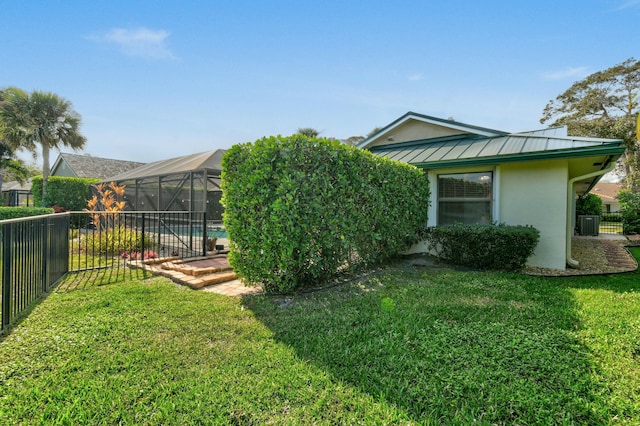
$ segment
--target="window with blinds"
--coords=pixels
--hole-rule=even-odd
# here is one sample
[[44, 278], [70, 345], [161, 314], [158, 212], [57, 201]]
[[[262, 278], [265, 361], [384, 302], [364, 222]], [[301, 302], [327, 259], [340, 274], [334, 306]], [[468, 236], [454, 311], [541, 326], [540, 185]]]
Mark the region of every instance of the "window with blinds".
[[449, 225], [459, 222], [466, 224], [474, 224], [479, 223], [484, 224], [492, 222], [492, 198], [493, 186], [492, 172], [478, 172], [474, 173], [452, 174], [438, 175], [438, 225]]

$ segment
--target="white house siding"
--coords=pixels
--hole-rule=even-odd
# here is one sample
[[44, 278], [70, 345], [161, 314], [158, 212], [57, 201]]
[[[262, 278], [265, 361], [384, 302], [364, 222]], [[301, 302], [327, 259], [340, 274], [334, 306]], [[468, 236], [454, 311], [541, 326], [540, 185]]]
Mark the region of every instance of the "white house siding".
[[534, 254], [529, 259], [528, 264], [532, 266], [559, 269], [565, 269], [566, 264], [567, 198], [568, 164], [566, 160], [513, 163], [504, 164], [499, 167], [500, 191], [498, 202], [499, 221], [513, 225], [532, 225], [540, 231], [540, 240]]
[[[437, 178], [439, 174], [478, 172], [493, 171], [493, 188], [494, 192], [493, 221], [514, 225], [531, 225], [540, 231], [540, 239], [534, 254], [528, 259], [528, 264], [532, 266], [565, 270], [566, 262], [566, 233], [568, 164], [566, 160], [508, 163], [498, 166], [482, 166], [458, 168], [447, 168], [428, 170], [431, 190], [431, 197], [428, 208], [429, 212], [428, 226], [435, 226], [437, 218]], [[408, 253], [420, 253], [429, 252], [429, 246], [423, 242], [413, 246]]]

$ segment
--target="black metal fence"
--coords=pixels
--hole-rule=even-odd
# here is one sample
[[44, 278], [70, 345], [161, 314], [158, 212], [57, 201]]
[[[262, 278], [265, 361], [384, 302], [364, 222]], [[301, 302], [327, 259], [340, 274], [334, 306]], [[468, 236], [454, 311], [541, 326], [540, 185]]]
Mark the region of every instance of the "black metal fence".
[[121, 278], [132, 270], [127, 265], [133, 260], [173, 257], [183, 258], [204, 255], [216, 247], [212, 246], [214, 239], [226, 236], [219, 222], [208, 222], [205, 212], [130, 212], [99, 212], [95, 214], [84, 212], [73, 212], [4, 221], [0, 221], [2, 273], [1, 289], [2, 323], [1, 331], [59, 281], [63, 281], [68, 288], [89, 282], [105, 284]]
[[69, 241], [68, 237], [69, 215], [47, 215], [29, 218], [7, 220], [0, 222], [0, 258], [2, 263], [1, 292], [1, 324], [0, 331], [4, 330], [17, 316], [23, 312], [52, 287], [68, 270], [68, 263]]
[[608, 234], [623, 234], [623, 218], [621, 213], [602, 213], [599, 218], [599, 233]]
[[201, 212], [101, 212], [94, 214], [79, 212], [70, 213], [71, 223], [79, 224], [78, 228], [70, 230], [69, 272], [74, 272], [104, 268], [125, 267], [128, 261], [172, 256], [179, 257], [190, 257], [206, 254], [209, 235], [205, 213]]

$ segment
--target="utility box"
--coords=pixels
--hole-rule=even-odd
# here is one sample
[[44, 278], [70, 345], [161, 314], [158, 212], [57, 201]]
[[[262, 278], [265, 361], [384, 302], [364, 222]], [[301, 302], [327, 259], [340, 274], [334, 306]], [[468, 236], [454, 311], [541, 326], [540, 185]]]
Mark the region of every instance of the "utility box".
[[596, 215], [578, 215], [578, 234], [585, 236], [599, 236], [599, 228], [600, 216]]

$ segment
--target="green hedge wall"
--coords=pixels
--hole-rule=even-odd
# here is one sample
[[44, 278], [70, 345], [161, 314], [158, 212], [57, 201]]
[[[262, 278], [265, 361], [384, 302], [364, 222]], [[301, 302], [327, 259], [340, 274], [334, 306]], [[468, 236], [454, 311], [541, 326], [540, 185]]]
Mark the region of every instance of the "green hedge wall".
[[416, 241], [426, 225], [429, 189], [426, 175], [414, 167], [378, 157], [366, 151], [331, 140], [294, 135], [263, 138], [253, 143], [236, 145], [227, 151], [222, 161], [223, 203], [225, 207], [224, 221], [231, 243], [230, 262], [239, 275], [249, 282], [262, 284], [267, 292], [287, 292], [306, 284], [326, 280], [340, 271], [352, 270], [381, 262], [395, 255]]
[[87, 200], [90, 198], [89, 193], [89, 186], [100, 181], [100, 179], [88, 178], [81, 178], [57, 176], [52, 176], [48, 178], [46, 199], [42, 200], [42, 176], [37, 176], [32, 179], [32, 191], [34, 199], [34, 205], [45, 207], [58, 206], [70, 211], [81, 211], [87, 208]]
[[493, 225], [465, 225], [460, 223], [449, 226], [427, 228], [427, 241], [437, 257], [453, 264], [481, 269], [517, 271], [524, 267], [528, 258], [532, 255], [539, 240], [539, 231], [531, 226], [512, 226], [503, 224]]
[[634, 193], [629, 190], [623, 190], [619, 192], [618, 196], [621, 206], [621, 211], [623, 218], [623, 232], [625, 235], [634, 234], [640, 234], [640, 193]]
[[0, 207], [0, 220], [12, 219], [33, 216], [52, 214], [55, 212], [52, 208], [24, 207]]

